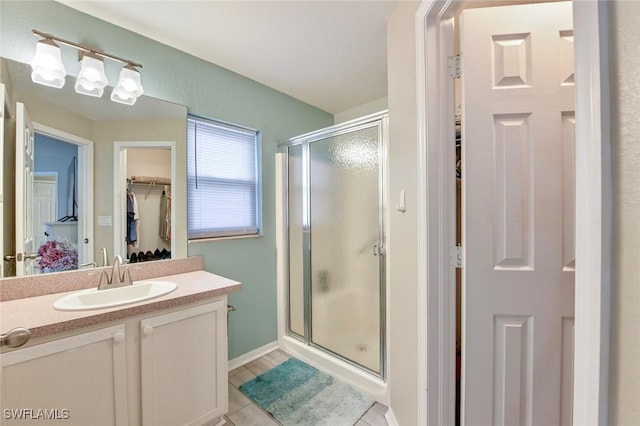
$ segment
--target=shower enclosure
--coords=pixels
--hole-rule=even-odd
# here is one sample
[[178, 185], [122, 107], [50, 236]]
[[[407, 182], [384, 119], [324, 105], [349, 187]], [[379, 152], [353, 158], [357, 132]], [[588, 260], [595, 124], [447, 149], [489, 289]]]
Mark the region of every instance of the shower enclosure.
[[307, 345], [329, 353], [384, 379], [385, 373], [385, 264], [383, 206], [383, 165], [387, 116], [385, 112], [291, 139], [282, 149], [285, 156], [285, 204], [287, 259], [287, 333]]

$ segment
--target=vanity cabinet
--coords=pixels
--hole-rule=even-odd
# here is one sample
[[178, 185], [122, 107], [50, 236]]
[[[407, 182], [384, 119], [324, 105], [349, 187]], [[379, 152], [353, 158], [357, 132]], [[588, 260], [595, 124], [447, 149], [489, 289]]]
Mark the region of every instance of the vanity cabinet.
[[[123, 323], [7, 352], [0, 355], [0, 379], [1, 425], [47, 424], [45, 418], [67, 425], [189, 426], [222, 424], [222, 416], [228, 411], [227, 378], [227, 339], [226, 296], [127, 319]], [[9, 417], [23, 415], [21, 420]]]
[[0, 355], [2, 384], [2, 425], [48, 424], [56, 422], [72, 425], [83, 425], [110, 426], [127, 424], [128, 414], [126, 384], [127, 373], [124, 325], [118, 325], [17, 350]]
[[227, 367], [226, 300], [218, 300], [214, 302], [145, 319], [140, 321], [141, 385], [142, 426], [203, 425], [223, 416], [228, 410], [227, 385]]

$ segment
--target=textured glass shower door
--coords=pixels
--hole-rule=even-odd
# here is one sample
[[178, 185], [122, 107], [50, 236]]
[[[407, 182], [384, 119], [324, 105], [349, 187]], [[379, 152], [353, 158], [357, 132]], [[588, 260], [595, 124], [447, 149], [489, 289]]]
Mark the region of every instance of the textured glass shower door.
[[309, 148], [309, 183], [311, 243], [311, 340], [313, 344], [320, 346], [376, 372], [380, 372], [380, 259], [378, 255], [380, 243], [380, 200], [379, 155], [380, 129], [378, 125], [311, 142]]
[[372, 122], [307, 139], [303, 144], [288, 147], [289, 287], [289, 330], [314, 346], [319, 347], [384, 377], [382, 343], [384, 339], [384, 259], [382, 247], [382, 172], [381, 168], [382, 120]]

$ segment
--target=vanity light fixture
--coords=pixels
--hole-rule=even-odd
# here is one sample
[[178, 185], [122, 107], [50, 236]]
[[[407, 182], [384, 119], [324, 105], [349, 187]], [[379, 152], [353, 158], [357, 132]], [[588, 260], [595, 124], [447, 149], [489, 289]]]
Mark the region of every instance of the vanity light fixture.
[[80, 59], [81, 69], [76, 79], [75, 88], [76, 92], [90, 96], [101, 97], [108, 82], [107, 78], [104, 71], [104, 64], [102, 58], [91, 52], [81, 52], [81, 61]]
[[32, 71], [31, 77], [33, 82], [56, 88], [60, 88], [64, 86], [65, 82], [66, 71], [61, 59], [60, 47], [50, 38], [45, 38], [37, 42], [36, 49], [36, 53], [31, 63]]
[[56, 42], [72, 47], [80, 51], [80, 62], [81, 68], [76, 81], [75, 88], [76, 92], [90, 96], [101, 97], [108, 82], [104, 69], [104, 58], [110, 59], [125, 64], [120, 73], [119, 80], [111, 95], [111, 100], [132, 106], [143, 92], [140, 77], [141, 64], [80, 44], [69, 41], [34, 29], [33, 34], [42, 38], [37, 44], [35, 57], [32, 62], [32, 78], [33, 82], [53, 87], [60, 88], [64, 86], [66, 73], [61, 57], [60, 48]]
[[112, 101], [130, 105], [134, 104], [139, 96], [144, 92], [140, 80], [140, 72], [131, 64], [127, 64], [120, 72], [118, 83], [112, 92], [111, 97]]

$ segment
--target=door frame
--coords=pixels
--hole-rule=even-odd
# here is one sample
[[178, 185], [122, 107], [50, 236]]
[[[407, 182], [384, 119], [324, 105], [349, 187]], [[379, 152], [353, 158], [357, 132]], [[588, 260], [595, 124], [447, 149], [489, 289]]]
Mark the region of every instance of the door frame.
[[94, 233], [93, 212], [94, 208], [93, 191], [94, 187], [93, 183], [94, 179], [94, 142], [82, 137], [33, 121], [34, 132], [53, 137], [78, 146], [78, 155], [77, 188], [79, 201], [78, 206], [78, 265], [93, 261]]
[[[422, 0], [416, 14], [418, 125], [418, 215], [419, 260], [418, 281], [419, 291], [418, 312], [419, 316], [418, 423], [430, 425], [455, 424], [455, 271], [452, 260], [455, 243], [455, 191], [454, 112], [454, 94], [448, 71], [448, 57], [453, 55], [453, 16], [464, 7], [464, 1], [446, 0]], [[573, 424], [606, 425], [608, 421], [609, 339], [612, 221], [610, 107], [609, 78], [609, 39], [608, 6], [606, 2], [574, 1], [573, 6], [576, 97], [576, 210], [575, 333], [573, 403]], [[438, 306], [431, 310], [427, 306]]]
[[[0, 83], [0, 166], [4, 166], [5, 134], [5, 120], [10, 119], [15, 117], [15, 111], [13, 111], [11, 103], [6, 87], [4, 83]], [[4, 231], [4, 210], [5, 206], [4, 181], [4, 173], [0, 173], [0, 230]], [[0, 241], [0, 278], [4, 277], [4, 241]], [[4, 240], [4, 234], [2, 239]]]
[[[170, 150], [171, 154], [171, 182], [172, 192], [175, 188], [176, 182], [176, 141], [114, 141], [113, 173], [114, 183], [113, 190], [114, 198], [113, 221], [113, 248], [114, 252], [113, 256], [120, 255], [122, 259], [126, 259], [127, 252], [126, 243], [123, 238], [126, 233], [126, 221], [125, 217], [122, 213], [126, 211], [127, 201], [126, 202], [127, 177], [127, 149], [157, 149]], [[171, 229], [176, 230], [176, 203], [171, 201]], [[174, 233], [171, 239], [171, 258], [175, 259], [177, 255], [176, 250], [176, 238]]]

